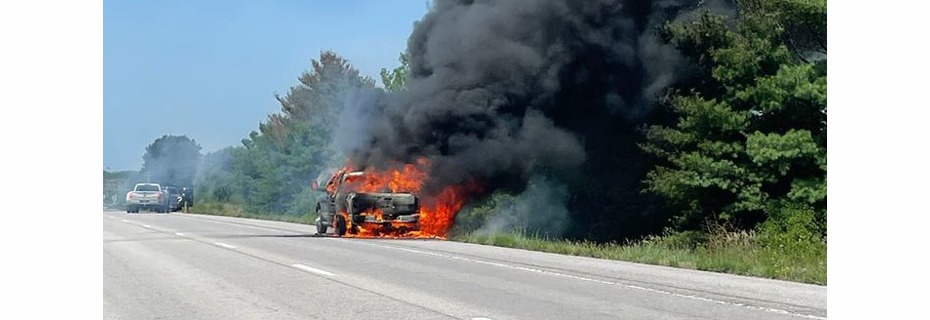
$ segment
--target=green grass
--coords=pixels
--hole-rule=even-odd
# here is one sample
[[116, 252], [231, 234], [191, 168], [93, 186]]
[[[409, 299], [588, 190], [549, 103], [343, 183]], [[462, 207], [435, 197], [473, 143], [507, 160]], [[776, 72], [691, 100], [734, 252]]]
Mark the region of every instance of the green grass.
[[233, 204], [214, 202], [199, 202], [191, 209], [191, 213], [199, 214], [234, 217], [256, 219], [278, 221], [305, 224], [314, 224], [315, 215], [309, 213], [301, 215], [267, 214], [255, 213], [247, 211], [241, 206]]
[[682, 241], [682, 234], [648, 238], [642, 241], [626, 244], [609, 243], [599, 244], [588, 241], [574, 241], [542, 238], [517, 232], [487, 234], [473, 233], [455, 236], [450, 240], [570, 255], [651, 264], [753, 276], [824, 285], [826, 284], [826, 243], [817, 243], [804, 247], [803, 252], [790, 252], [783, 249], [775, 249], [767, 248], [755, 243], [755, 235], [751, 233], [734, 234], [712, 237], [701, 243]]

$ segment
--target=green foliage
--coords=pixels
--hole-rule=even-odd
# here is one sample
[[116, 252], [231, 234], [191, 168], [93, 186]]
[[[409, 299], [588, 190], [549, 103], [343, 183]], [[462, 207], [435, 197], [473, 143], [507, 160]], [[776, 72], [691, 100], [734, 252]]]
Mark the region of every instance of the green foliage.
[[781, 40], [795, 55], [797, 59], [807, 62], [819, 55], [826, 55], [827, 51], [826, 34], [827, 23], [826, 0], [742, 0], [738, 2], [741, 10], [744, 14], [753, 16], [752, 20], [765, 22], [763, 26], [777, 31]]
[[[820, 270], [826, 270], [826, 225], [821, 212], [816, 211], [806, 204], [790, 201], [784, 201], [773, 205], [768, 210], [768, 219], [759, 226], [759, 233], [758, 242], [763, 251], [767, 253], [767, 261], [776, 277], [790, 278], [809, 269]], [[801, 267], [796, 265], [795, 261], [812, 261], [817, 262]]]
[[778, 176], [766, 177], [771, 181], [776, 181], [779, 176], [787, 175], [794, 161], [798, 159], [815, 159], [820, 150], [809, 131], [805, 130], [798, 130], [790, 129], [787, 133], [783, 134], [773, 133], [764, 134], [757, 131], [749, 135], [746, 140], [746, 154], [756, 166], [769, 168], [768, 172], [776, 172]]
[[821, 242], [826, 227], [817, 222], [817, 213], [809, 206], [792, 202], [784, 202], [773, 206], [768, 211], [769, 218], [759, 226], [759, 241], [764, 247], [789, 253], [797, 251], [805, 251], [809, 247]]
[[[696, 63], [705, 72], [691, 91], [676, 91], [667, 101], [667, 106], [678, 117], [673, 126], [650, 126], [646, 132], [647, 143], [640, 144], [643, 150], [660, 158], [663, 162], [649, 173], [645, 181], [646, 190], [664, 197], [683, 212], [675, 219], [677, 230], [695, 230], [707, 223], [737, 223], [740, 228], [749, 228], [766, 219], [766, 209], [783, 200], [810, 206], [816, 212], [826, 212], [826, 72], [822, 61], [809, 62], [820, 51], [816, 40], [825, 34], [825, 1], [752, 0], [739, 2], [740, 17], [731, 27], [723, 17], [704, 14], [690, 23], [670, 23], [662, 31], [663, 38]], [[826, 59], [824, 42], [821, 58]]]
[[480, 202], [472, 204], [463, 209], [456, 215], [455, 220], [453, 233], [463, 234], [473, 232], [479, 229], [488, 223], [491, 218], [500, 210], [507, 210], [516, 205], [516, 198], [512, 195], [502, 192], [497, 192]]
[[106, 204], [118, 205], [125, 204], [125, 193], [130, 190], [138, 180], [139, 172], [137, 171], [111, 171], [103, 170], [103, 202]]
[[207, 156], [204, 162], [204, 172], [199, 179], [198, 190], [214, 201], [229, 201], [241, 203], [246, 211], [270, 214], [304, 215], [312, 211], [315, 203], [309, 192], [309, 184], [321, 170], [344, 161], [331, 144], [333, 130], [338, 126], [338, 114], [342, 109], [348, 92], [362, 88], [374, 88], [374, 81], [369, 78], [360, 76], [359, 71], [337, 54], [328, 51], [321, 53], [318, 59], [312, 61], [311, 69], [301, 74], [298, 84], [292, 87], [285, 96], [275, 95], [281, 106], [281, 111], [270, 115], [267, 120], [259, 124], [259, 128], [242, 141], [242, 146], [228, 148]]
[[391, 71], [384, 68], [380, 69], [380, 75], [384, 88], [388, 91], [400, 91], [406, 89], [406, 84], [407, 76], [409, 73], [409, 55], [406, 53], [401, 53], [399, 57], [400, 66], [397, 67]]
[[640, 244], [644, 244], [660, 246], [669, 249], [694, 249], [707, 246], [708, 240], [708, 236], [705, 232], [693, 230], [688, 230], [680, 232], [669, 232], [662, 236], [656, 236], [648, 237], [640, 242]]
[[195, 190], [201, 202], [207, 202], [216, 201], [244, 205], [246, 200], [244, 196], [245, 192], [251, 189], [250, 181], [246, 179], [241, 167], [237, 166], [236, 160], [244, 156], [245, 148], [241, 147], [227, 147], [205, 155], [197, 178], [195, 182]]
[[225, 185], [221, 185], [213, 189], [212, 195], [214, 200], [221, 202], [228, 202], [232, 194], [231, 188]]
[[256, 213], [245, 209], [242, 205], [233, 203], [227, 203], [211, 201], [202, 201], [195, 206], [191, 208], [193, 214], [199, 214], [234, 217], [254, 219], [289, 222], [292, 223], [313, 224], [315, 217], [308, 213], [297, 215], [266, 213]]
[[156, 140], [146, 148], [146, 152], [143, 156], [143, 166], [140, 174], [148, 181], [159, 183], [166, 186], [186, 187], [192, 185], [201, 161], [200, 146], [193, 140], [185, 136], [164, 135]]

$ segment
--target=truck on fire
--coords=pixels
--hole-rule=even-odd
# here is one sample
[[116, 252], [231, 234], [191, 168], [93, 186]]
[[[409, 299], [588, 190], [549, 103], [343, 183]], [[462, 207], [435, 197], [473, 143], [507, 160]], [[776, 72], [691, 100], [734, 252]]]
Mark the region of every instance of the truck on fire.
[[372, 186], [365, 171], [354, 171], [344, 168], [325, 170], [313, 182], [312, 189], [325, 192], [317, 198], [316, 208], [318, 217], [316, 221], [317, 233], [324, 234], [331, 227], [336, 235], [357, 234], [362, 230], [375, 234], [402, 234], [419, 230], [420, 206], [418, 196], [407, 190], [393, 190], [388, 186]]

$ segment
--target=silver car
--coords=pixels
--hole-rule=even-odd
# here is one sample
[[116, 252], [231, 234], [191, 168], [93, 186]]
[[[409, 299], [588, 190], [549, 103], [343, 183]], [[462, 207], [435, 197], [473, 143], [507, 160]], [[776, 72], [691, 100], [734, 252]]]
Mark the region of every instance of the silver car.
[[127, 193], [126, 198], [127, 205], [126, 206], [127, 213], [137, 213], [144, 209], [148, 209], [156, 212], [165, 213], [169, 212], [169, 203], [166, 194], [161, 188], [159, 184], [153, 183], [137, 183], [133, 190]]

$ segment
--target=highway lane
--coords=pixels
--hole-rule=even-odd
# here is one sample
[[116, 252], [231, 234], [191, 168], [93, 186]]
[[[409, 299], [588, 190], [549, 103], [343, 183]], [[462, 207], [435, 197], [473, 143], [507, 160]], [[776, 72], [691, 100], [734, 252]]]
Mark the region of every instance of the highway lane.
[[236, 318], [259, 319], [618, 319], [822, 319], [826, 317], [826, 287], [773, 280], [460, 243], [429, 240], [344, 239], [315, 236], [314, 226], [269, 221], [182, 214], [127, 214], [120, 212], [103, 212], [104, 286], [104, 317], [110, 319], [221, 319]]

